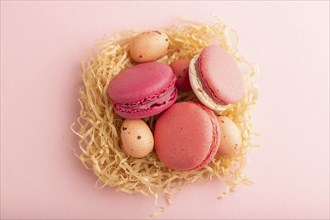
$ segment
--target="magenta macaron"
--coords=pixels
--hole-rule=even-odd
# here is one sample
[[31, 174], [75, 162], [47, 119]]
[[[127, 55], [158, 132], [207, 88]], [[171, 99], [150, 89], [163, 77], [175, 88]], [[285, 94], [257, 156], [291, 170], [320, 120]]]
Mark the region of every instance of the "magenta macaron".
[[201, 102], [208, 107], [214, 110], [220, 110], [221, 106], [236, 103], [242, 99], [244, 90], [243, 83], [243, 76], [236, 61], [227, 51], [220, 47], [212, 45], [204, 48], [201, 53], [193, 58], [190, 64], [189, 71], [189, 78], [193, 91]]
[[176, 100], [178, 93], [175, 84], [176, 78], [172, 70], [168, 65], [157, 62], [150, 62], [148, 63], [139, 64], [123, 71], [114, 77], [110, 82], [108, 88], [108, 95], [114, 106], [115, 113], [124, 118], [129, 119], [146, 118], [160, 113], [172, 105]]
[[193, 102], [178, 102], [162, 113], [156, 122], [154, 136], [156, 152], [161, 162], [167, 166], [175, 170], [196, 170], [204, 167], [208, 165], [214, 157], [218, 149], [220, 141], [220, 127], [216, 116], [213, 111], [212, 111], [203, 105]]

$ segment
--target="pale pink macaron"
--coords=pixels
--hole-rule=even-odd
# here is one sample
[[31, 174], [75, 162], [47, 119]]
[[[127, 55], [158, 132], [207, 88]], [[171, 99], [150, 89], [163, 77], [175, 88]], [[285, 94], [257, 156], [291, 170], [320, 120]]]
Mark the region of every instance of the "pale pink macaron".
[[189, 77], [192, 88], [199, 100], [205, 105], [213, 110], [217, 110], [221, 109], [221, 106], [236, 103], [242, 99], [244, 90], [243, 81], [243, 76], [236, 61], [227, 51], [220, 47], [216, 46], [208, 46], [203, 49], [201, 53], [193, 58], [190, 64], [189, 71]]
[[172, 69], [177, 78], [176, 83], [177, 88], [183, 90], [191, 90], [191, 87], [189, 79], [189, 68], [190, 60], [186, 59], [181, 59], [183, 60], [177, 60], [170, 64], [170, 66]]
[[173, 104], [170, 108], [163, 112], [156, 122], [154, 135], [156, 152], [161, 162], [162, 162], [167, 166], [175, 170], [194, 170], [202, 168], [208, 165], [214, 157], [218, 149], [221, 135], [219, 123], [214, 112], [203, 105], [193, 102], [181, 102]]

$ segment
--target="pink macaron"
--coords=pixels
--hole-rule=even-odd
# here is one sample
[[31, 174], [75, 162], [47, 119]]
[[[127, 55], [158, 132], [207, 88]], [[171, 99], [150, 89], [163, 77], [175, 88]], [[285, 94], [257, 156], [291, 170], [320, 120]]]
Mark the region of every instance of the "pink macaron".
[[190, 90], [191, 88], [190, 82], [189, 79], [189, 68], [190, 60], [184, 59], [182, 60], [177, 60], [170, 64], [170, 66], [172, 69], [177, 78], [176, 83], [177, 88], [185, 91], [186, 90]]
[[154, 136], [156, 152], [161, 162], [162, 162], [167, 166], [175, 170], [194, 170], [202, 168], [208, 165], [214, 157], [218, 149], [220, 141], [220, 127], [216, 116], [213, 111], [200, 104], [193, 102], [178, 102], [162, 113], [156, 122]]
[[138, 64], [120, 73], [111, 80], [108, 89], [108, 95], [114, 106], [115, 113], [124, 118], [129, 119], [133, 119], [144, 118], [156, 115], [160, 113], [172, 105], [176, 100], [178, 93], [175, 84], [176, 78], [172, 70], [168, 65], [157, 62], [150, 62], [148, 63]]
[[243, 76], [236, 61], [227, 51], [220, 47], [216, 46], [208, 46], [203, 49], [201, 53], [193, 58], [190, 64], [189, 71], [189, 76], [192, 88], [199, 100], [208, 107], [214, 110], [218, 110], [223, 105], [231, 104], [239, 102], [242, 99], [244, 90], [243, 81]]

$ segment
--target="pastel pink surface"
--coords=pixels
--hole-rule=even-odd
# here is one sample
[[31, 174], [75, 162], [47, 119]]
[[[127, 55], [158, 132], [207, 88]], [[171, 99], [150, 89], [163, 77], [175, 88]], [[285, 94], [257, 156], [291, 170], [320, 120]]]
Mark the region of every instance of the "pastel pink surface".
[[174, 104], [159, 117], [156, 122], [154, 135], [156, 152], [160, 160], [167, 166], [175, 170], [193, 170], [205, 167], [213, 158], [218, 149], [220, 142], [220, 129], [218, 121], [214, 113], [205, 107], [203, 105], [191, 102], [180, 102]]
[[173, 72], [177, 77], [176, 84], [177, 88], [184, 90], [190, 90], [191, 88], [190, 82], [189, 79], [189, 68], [190, 60], [177, 60], [172, 63], [171, 63], [170, 67], [172, 68]]
[[299, 2], [294, 1], [268, 2], [221, 2], [171, 1], [135, 2], [132, 8], [132, 2], [84, 1], [77, 2], [55, 1], [1, 1], [1, 47], [1, 152], [0, 156], [1, 172], [1, 219], [146, 219], [154, 210], [154, 198], [115, 192], [110, 188], [98, 189], [93, 188], [97, 179], [91, 171], [87, 171], [77, 159], [66, 143], [76, 146], [76, 139], [69, 127], [79, 113], [78, 92], [82, 84], [80, 61], [87, 58], [90, 47], [100, 39], [117, 31], [137, 28], [153, 29], [170, 25], [180, 16], [203, 22], [211, 21], [210, 13], [215, 13], [231, 27], [237, 30], [240, 38], [239, 48], [246, 58], [259, 65], [260, 72], [257, 79], [259, 87], [259, 98], [253, 117], [254, 130], [261, 136], [253, 141], [261, 146], [249, 151], [245, 174], [254, 182], [250, 188], [240, 184], [235, 192], [220, 200], [215, 199], [225, 187], [218, 181], [203, 182], [185, 187], [179, 194], [173, 196], [173, 204], [169, 207], [160, 195], [159, 205], [165, 207], [165, 212], [155, 219], [294, 219], [329, 219], [329, 1]]
[[203, 49], [198, 59], [197, 64], [198, 75], [202, 83], [204, 88], [209, 95], [215, 101], [220, 104], [227, 104], [239, 102], [243, 96], [243, 78], [242, 74], [239, 69], [236, 60], [227, 53], [224, 49], [217, 46], [208, 46]]
[[143, 118], [152, 116], [158, 114], [166, 109], [176, 101], [177, 94], [177, 90], [175, 87], [175, 81], [176, 79], [171, 68], [165, 64], [157, 62], [150, 62], [148, 63], [138, 64], [121, 72], [110, 81], [108, 88], [108, 95], [112, 101], [115, 107], [115, 112], [122, 117], [129, 119]]

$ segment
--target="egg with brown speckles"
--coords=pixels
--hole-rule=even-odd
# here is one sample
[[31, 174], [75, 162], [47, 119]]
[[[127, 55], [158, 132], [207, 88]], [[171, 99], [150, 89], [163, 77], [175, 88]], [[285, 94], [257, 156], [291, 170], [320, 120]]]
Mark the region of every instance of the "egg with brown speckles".
[[220, 145], [218, 150], [218, 154], [221, 155], [233, 155], [239, 152], [240, 147], [241, 149], [242, 142], [241, 133], [239, 129], [235, 123], [229, 118], [225, 116], [219, 116], [218, 119], [220, 126], [221, 134], [221, 138]]
[[135, 119], [137, 120], [125, 120], [122, 125], [121, 129], [121, 133], [122, 147], [124, 152], [128, 155], [137, 158], [141, 158], [147, 155], [153, 150], [154, 144], [154, 140], [153, 135], [149, 127], [144, 121], [140, 119]]
[[168, 36], [164, 33], [159, 31], [148, 31], [140, 34], [133, 38], [130, 43], [130, 54], [133, 60], [139, 63], [155, 61], [156, 60], [165, 54], [168, 48], [169, 44], [169, 40]]

